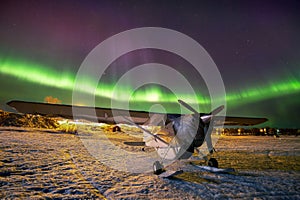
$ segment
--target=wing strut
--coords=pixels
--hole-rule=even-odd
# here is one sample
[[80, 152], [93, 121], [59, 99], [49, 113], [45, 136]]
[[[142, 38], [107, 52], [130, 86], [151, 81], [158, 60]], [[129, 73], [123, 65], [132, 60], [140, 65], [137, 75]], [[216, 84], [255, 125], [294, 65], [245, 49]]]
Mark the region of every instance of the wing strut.
[[168, 145], [170, 144], [158, 136], [152, 133], [148, 130], [137, 124], [132, 121], [125, 116], [122, 117], [129, 123], [139, 128], [148, 134], [152, 136], [156, 139], [167, 145]]

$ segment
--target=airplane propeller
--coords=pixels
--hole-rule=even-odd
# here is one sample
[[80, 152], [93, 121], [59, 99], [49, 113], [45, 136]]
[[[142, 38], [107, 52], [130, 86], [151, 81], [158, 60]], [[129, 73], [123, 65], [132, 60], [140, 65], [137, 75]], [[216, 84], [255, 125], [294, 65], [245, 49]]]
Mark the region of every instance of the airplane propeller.
[[[224, 105], [222, 105], [218, 107], [212, 111], [208, 114], [206, 114], [202, 116], [193, 108], [188, 104], [182, 100], [178, 100], [179, 103], [186, 108], [191, 111], [196, 115], [197, 118], [198, 116], [200, 121], [199, 128], [201, 127], [203, 131], [202, 132], [206, 135], [208, 131], [210, 122], [212, 118], [224, 109]], [[216, 150], [212, 147], [210, 136], [206, 142], [210, 144], [207, 145], [211, 146], [211, 148], [210, 153], [211, 153]], [[213, 164], [211, 163], [208, 164], [212, 166], [217, 166], [218, 164], [216, 163], [218, 162], [213, 159], [212, 160]], [[203, 125], [200, 125], [201, 124]]]
[[[202, 116], [200, 117], [201, 121], [202, 121], [206, 124], [209, 123], [212, 117], [220, 112], [224, 109], [224, 105], [222, 105], [218, 107], [212, 111], [207, 115]], [[178, 102], [183, 106], [198, 116], [200, 116], [200, 113], [199, 113], [192, 107], [188, 104], [182, 100], [179, 99]]]

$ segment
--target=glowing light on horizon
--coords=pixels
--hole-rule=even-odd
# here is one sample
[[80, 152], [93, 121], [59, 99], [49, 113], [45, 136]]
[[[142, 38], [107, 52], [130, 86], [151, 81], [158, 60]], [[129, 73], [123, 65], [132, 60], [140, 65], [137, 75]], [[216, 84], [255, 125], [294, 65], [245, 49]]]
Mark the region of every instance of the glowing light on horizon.
[[[20, 62], [6, 59], [7, 60], [0, 60], [0, 74], [6, 75], [17, 78], [30, 83], [34, 83], [46, 86], [58, 88], [72, 91], [75, 84], [76, 73], [68, 72], [58, 72], [46, 66], [24, 62]], [[99, 97], [114, 98], [118, 100], [122, 100], [122, 96], [126, 93], [131, 92], [132, 94], [130, 100], [137, 102], [177, 102], [178, 97], [190, 103], [210, 104], [210, 98], [199, 94], [197, 94], [197, 102], [192, 102], [193, 97], [188, 94], [177, 94], [167, 93], [157, 86], [151, 86], [144, 89], [135, 91], [129, 86], [122, 86], [120, 91], [117, 91], [117, 95], [113, 94], [115, 85], [102, 83], [96, 89], [92, 87], [92, 80], [87, 77], [84, 85], [80, 88], [81, 92], [88, 93]], [[300, 92], [300, 80], [290, 77], [288, 79], [257, 87], [247, 88], [240, 92], [228, 92], [226, 98], [228, 104], [238, 104], [245, 101], [250, 102], [263, 100], [284, 95], [294, 94]]]

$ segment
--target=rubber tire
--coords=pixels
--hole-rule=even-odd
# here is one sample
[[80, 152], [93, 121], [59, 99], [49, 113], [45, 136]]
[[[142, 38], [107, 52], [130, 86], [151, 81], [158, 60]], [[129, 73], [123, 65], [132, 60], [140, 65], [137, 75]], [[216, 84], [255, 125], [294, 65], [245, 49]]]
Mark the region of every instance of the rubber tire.
[[163, 171], [163, 166], [159, 161], [155, 161], [153, 165], [153, 173], [157, 175], [161, 174]]
[[214, 158], [210, 158], [208, 162], [208, 166], [211, 167], [219, 168], [218, 167], [218, 161]]

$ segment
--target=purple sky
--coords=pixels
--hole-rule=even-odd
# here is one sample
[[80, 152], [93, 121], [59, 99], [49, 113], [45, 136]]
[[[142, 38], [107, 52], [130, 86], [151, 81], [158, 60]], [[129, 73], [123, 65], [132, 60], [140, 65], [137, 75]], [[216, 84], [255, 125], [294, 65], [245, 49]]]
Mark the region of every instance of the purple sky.
[[[300, 59], [300, 25], [300, 3], [296, 1], [197, 1], [51, 1], [40, 0], [42, 1], [2, 1], [0, 11], [0, 55], [1, 59], [10, 58], [44, 64], [58, 71], [72, 70], [75, 74], [81, 63], [86, 56], [94, 47], [107, 38], [118, 33], [132, 28], [154, 26], [177, 30], [193, 38], [205, 48], [214, 60], [220, 71], [227, 91], [237, 93], [246, 88], [263, 86], [269, 84], [276, 84], [281, 81], [287, 81], [292, 78], [299, 81], [300, 73], [299, 67]], [[241, 114], [261, 115], [268, 118], [282, 113], [282, 117], [274, 118], [277, 124], [284, 118], [284, 122], [281, 126], [299, 127], [299, 115], [295, 110], [299, 109], [299, 92], [254, 103], [261, 110], [257, 112], [249, 112], [246, 108], [236, 107], [229, 108], [230, 114]], [[151, 61], [157, 52], [149, 51], [139, 53], [140, 62], [146, 62]], [[135, 56], [128, 56], [120, 60], [119, 65], [126, 61], [128, 67], [136, 62]], [[1, 103], [7, 100], [1, 95]], [[121, 72], [115, 70], [117, 75]], [[167, 57], [164, 62], [169, 62]]]

